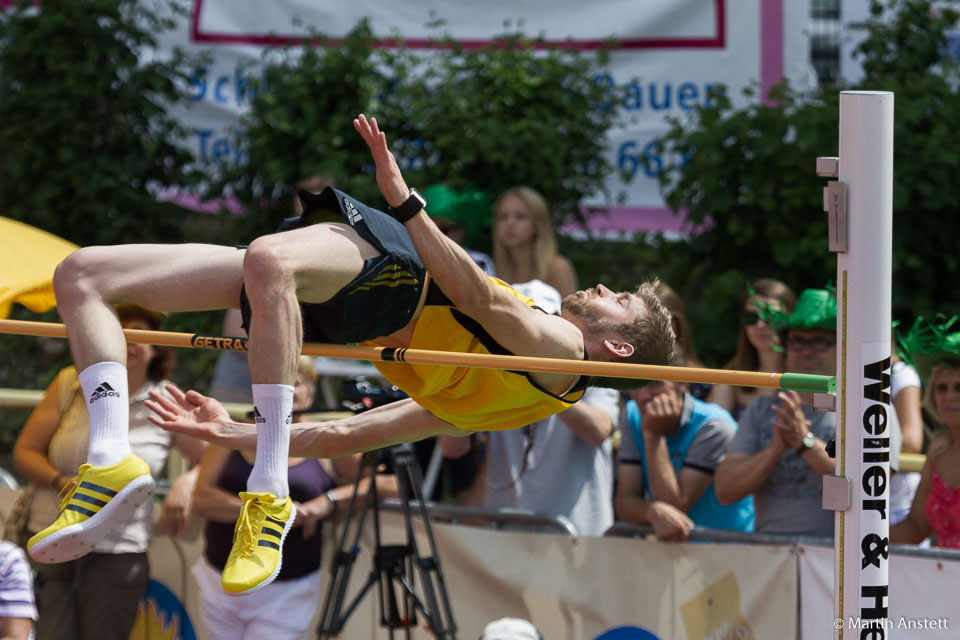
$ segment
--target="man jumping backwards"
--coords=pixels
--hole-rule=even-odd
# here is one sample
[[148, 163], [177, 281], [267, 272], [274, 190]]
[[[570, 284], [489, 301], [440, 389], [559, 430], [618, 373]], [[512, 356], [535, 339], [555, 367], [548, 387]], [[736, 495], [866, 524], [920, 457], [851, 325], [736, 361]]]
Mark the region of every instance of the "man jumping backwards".
[[[128, 394], [125, 372], [126, 341], [111, 304], [124, 301], [162, 311], [192, 311], [241, 307], [249, 334], [249, 357], [255, 407], [257, 452], [221, 585], [228, 594], [250, 593], [273, 581], [280, 568], [282, 542], [296, 517], [286, 482], [286, 461], [290, 448], [292, 389], [303, 338], [315, 341], [574, 359], [668, 364], [675, 344], [669, 316], [648, 282], [635, 293], [614, 293], [602, 285], [567, 296], [561, 317], [547, 315], [502, 282], [487, 277], [458, 245], [446, 238], [423, 211], [424, 199], [408, 188], [376, 122], [360, 115], [353, 124], [372, 150], [378, 185], [389, 206], [389, 216], [330, 188], [317, 195], [303, 193], [305, 213], [285, 223], [280, 232], [255, 239], [246, 250], [204, 244], [95, 246], [78, 250], [58, 265], [53, 283], [89, 408], [91, 430], [88, 457], [55, 522], [29, 541], [30, 555], [39, 562], [59, 562], [83, 555], [137, 504], [148, 498], [153, 484], [145, 464], [130, 452], [127, 437]], [[384, 375], [412, 398], [339, 425], [306, 425], [305, 437], [324, 457], [464, 431], [517, 428], [567, 408], [580, 398], [587, 379], [567, 374], [377, 363]], [[161, 407], [157, 423], [213, 419], [230, 426], [208, 398], [178, 395], [185, 407], [201, 404], [187, 420], [171, 406]], [[315, 222], [332, 213], [343, 222]]]

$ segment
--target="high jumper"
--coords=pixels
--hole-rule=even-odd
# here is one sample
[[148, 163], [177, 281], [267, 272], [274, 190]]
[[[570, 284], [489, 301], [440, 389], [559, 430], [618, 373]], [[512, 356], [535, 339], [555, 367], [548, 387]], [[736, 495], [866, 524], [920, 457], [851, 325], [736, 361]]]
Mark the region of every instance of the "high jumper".
[[[560, 316], [547, 315], [505, 283], [486, 276], [459, 246], [446, 238], [424, 212], [425, 200], [406, 184], [376, 120], [358, 116], [353, 125], [372, 150], [378, 186], [389, 206], [384, 214], [330, 187], [319, 194], [300, 193], [306, 209], [300, 217], [286, 221], [279, 232], [257, 238], [245, 249], [203, 244], [95, 246], [78, 250], [58, 266], [53, 282], [90, 414], [89, 456], [55, 523], [29, 540], [30, 555], [39, 562], [58, 562], [83, 555], [137, 503], [149, 497], [153, 482], [144, 463], [131, 453], [127, 441], [126, 342], [112, 303], [127, 302], [162, 311], [192, 311], [240, 307], [249, 336], [249, 357], [255, 409], [257, 450], [231, 554], [222, 576], [223, 590], [233, 594], [251, 593], [272, 581], [280, 570], [282, 541], [296, 517], [286, 484], [286, 460], [290, 449], [292, 386], [303, 339], [312, 341], [570, 359], [668, 364], [676, 344], [668, 311], [660, 303], [654, 283], [643, 283], [636, 292], [614, 293], [602, 285], [567, 296]], [[578, 374], [376, 363], [384, 375], [411, 397], [324, 431], [327, 456], [444, 434], [520, 427], [567, 408], [580, 398], [589, 380]], [[157, 423], [192, 423], [222, 419], [214, 402], [199, 395], [177, 395], [183, 406], [157, 405]]]

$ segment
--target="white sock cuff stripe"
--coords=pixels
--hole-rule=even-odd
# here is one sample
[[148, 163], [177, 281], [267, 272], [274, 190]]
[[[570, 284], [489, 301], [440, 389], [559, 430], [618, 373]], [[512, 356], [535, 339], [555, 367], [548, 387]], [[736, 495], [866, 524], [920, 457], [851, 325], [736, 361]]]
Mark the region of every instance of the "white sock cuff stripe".
[[92, 364], [85, 368], [77, 374], [79, 379], [82, 379], [89, 376], [97, 376], [106, 373], [117, 373], [122, 374], [126, 379], [126, 366], [122, 363], [111, 361], [105, 361]]
[[294, 391], [294, 387], [290, 385], [274, 384], [251, 384], [252, 392], [255, 398], [272, 398], [283, 399], [292, 398]]

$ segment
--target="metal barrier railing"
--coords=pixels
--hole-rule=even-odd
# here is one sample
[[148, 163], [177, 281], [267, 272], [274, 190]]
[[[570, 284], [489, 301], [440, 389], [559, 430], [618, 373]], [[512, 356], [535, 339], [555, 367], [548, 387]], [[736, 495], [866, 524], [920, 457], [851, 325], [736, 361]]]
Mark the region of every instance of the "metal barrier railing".
[[[570, 535], [578, 535], [578, 530], [566, 516], [539, 514], [529, 510], [511, 508], [489, 509], [431, 502], [425, 503], [428, 516], [435, 521], [445, 521], [453, 523], [468, 521], [480, 522], [492, 528], [501, 528], [508, 526], [527, 527], [540, 530], [547, 529]], [[403, 504], [399, 499], [391, 498], [380, 502], [382, 510], [398, 513], [403, 513]], [[418, 510], [413, 509], [412, 514], [418, 514]]]
[[[833, 546], [833, 539], [826, 537], [800, 536], [790, 535], [766, 534], [701, 527], [693, 527], [690, 532], [690, 539], [694, 540], [714, 542], [729, 542], [747, 544], [812, 544], [826, 546]], [[607, 537], [648, 537], [654, 535], [652, 527], [639, 525], [618, 521], [603, 534]]]
[[[698, 527], [694, 527], [690, 533], [690, 539], [699, 541], [747, 544], [782, 545], [804, 545], [834, 547], [833, 537], [761, 533], [753, 533]], [[960, 560], [960, 549], [952, 549], [936, 547], [918, 547], [913, 545], [891, 544], [889, 549], [899, 555], [952, 560]], [[648, 537], [654, 535], [652, 528], [618, 521], [604, 533], [604, 537]]]

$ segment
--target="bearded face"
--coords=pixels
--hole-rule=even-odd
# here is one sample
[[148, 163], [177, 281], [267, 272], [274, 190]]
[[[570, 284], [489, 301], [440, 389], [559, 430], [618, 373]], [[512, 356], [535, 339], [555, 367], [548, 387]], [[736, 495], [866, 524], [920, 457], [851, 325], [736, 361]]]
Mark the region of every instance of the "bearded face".
[[580, 321], [586, 329], [594, 333], [601, 333], [613, 328], [610, 319], [603, 317], [599, 309], [592, 303], [592, 299], [583, 291], [578, 291], [565, 297], [562, 301], [562, 315], [567, 315]]

